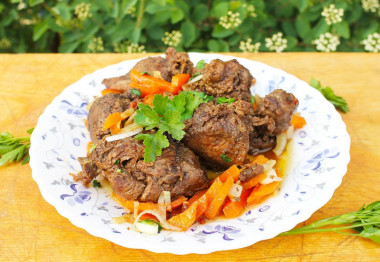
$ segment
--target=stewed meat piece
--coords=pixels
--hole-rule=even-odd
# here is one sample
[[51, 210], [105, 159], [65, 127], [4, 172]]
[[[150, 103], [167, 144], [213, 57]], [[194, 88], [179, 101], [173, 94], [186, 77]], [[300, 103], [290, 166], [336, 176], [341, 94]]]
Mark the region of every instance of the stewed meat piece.
[[162, 155], [156, 158], [156, 161], [147, 163], [143, 161], [144, 149], [143, 142], [130, 137], [122, 140], [112, 142], [108, 142], [104, 140], [87, 156], [87, 163], [90, 158], [93, 164], [99, 169], [96, 173], [93, 169], [84, 169], [76, 178], [84, 182], [93, 180], [95, 174], [102, 174], [109, 182], [114, 191], [128, 200], [148, 201], [157, 202], [158, 198], [162, 191], [170, 191], [172, 199], [175, 199], [182, 195], [190, 197], [199, 191], [207, 188], [208, 182], [206, 174], [203, 168], [201, 167], [197, 157], [191, 150], [179, 142], [172, 142], [168, 148], [163, 149]]
[[253, 130], [253, 126], [249, 122], [249, 118], [244, 117], [247, 115], [252, 115], [253, 111], [252, 105], [248, 102], [241, 100], [228, 104], [219, 104], [214, 101], [202, 104], [195, 110], [192, 119], [185, 122], [185, 130], [186, 134], [184, 138], [184, 143], [196, 153], [208, 166], [219, 169], [228, 167], [234, 164], [242, 164], [246, 159], [249, 147], [249, 135]]
[[[188, 54], [183, 52], [179, 53], [173, 48], [169, 47], [166, 51], [166, 58], [160, 57], [149, 57], [138, 62], [137, 61], [136, 65], [132, 68], [140, 72], [146, 72], [152, 76], [154, 71], [159, 71], [163, 79], [170, 82], [172, 77], [177, 74], [184, 73], [192, 74], [191, 73], [193, 69], [193, 64], [190, 60]], [[129, 71], [127, 74], [117, 77], [110, 78], [104, 79], [102, 83], [108, 87], [106, 88], [114, 89], [125, 92], [125, 91], [129, 90], [129, 86], [131, 82]]]
[[236, 98], [234, 99], [244, 100], [249, 102], [251, 94], [250, 89], [253, 78], [249, 71], [235, 59], [225, 62], [216, 58], [209, 63], [211, 64], [205, 64], [203, 71], [203, 76], [201, 80], [186, 85], [186, 88], [191, 90], [200, 91], [212, 96], [219, 97]]

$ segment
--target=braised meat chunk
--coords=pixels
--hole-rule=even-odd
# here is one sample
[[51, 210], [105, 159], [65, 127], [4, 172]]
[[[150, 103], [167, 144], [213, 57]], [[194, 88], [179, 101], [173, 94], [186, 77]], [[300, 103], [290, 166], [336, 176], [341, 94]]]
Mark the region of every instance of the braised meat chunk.
[[88, 116], [87, 121], [91, 139], [94, 143], [98, 143], [104, 136], [111, 132], [108, 130], [103, 131], [102, 128], [107, 117], [111, 114], [115, 112], [122, 112], [128, 109], [130, 102], [133, 97], [127, 93], [122, 95], [116, 94], [111, 93], [96, 99], [91, 106]]
[[250, 153], [257, 152], [257, 150], [270, 149], [276, 145], [276, 136], [287, 130], [290, 126], [291, 118], [298, 105], [298, 101], [293, 94], [285, 92], [284, 90], [278, 89], [272, 92], [263, 98], [258, 104], [257, 110], [255, 111], [252, 119], [254, 128], [253, 132], [250, 135]]
[[[172, 77], [177, 74], [186, 73], [191, 74], [193, 68], [193, 64], [190, 59], [187, 53], [182, 53], [177, 52], [174, 48], [170, 47], [166, 50], [166, 58], [160, 57], [149, 57], [138, 62], [136, 64], [133, 69], [140, 72], [146, 72], [152, 76], [154, 71], [159, 71], [163, 79], [170, 82]], [[122, 76], [112, 78], [104, 79], [102, 83], [108, 87], [106, 88], [118, 90], [124, 92], [129, 90], [129, 86], [131, 82], [129, 71], [128, 73]]]
[[109, 181], [114, 191], [128, 200], [133, 200], [157, 202], [162, 191], [170, 191], [172, 199], [175, 199], [182, 195], [187, 196], [192, 196], [197, 192], [206, 188], [208, 183], [207, 177], [203, 168], [201, 167], [197, 157], [191, 150], [179, 142], [172, 142], [168, 148], [163, 149], [162, 155], [156, 158], [156, 161], [147, 163], [143, 161], [144, 150], [144, 146], [142, 142], [129, 137], [124, 139], [113, 142], [107, 142], [103, 140], [93, 151], [90, 156], [97, 167], [101, 170], [101, 174]]
[[245, 115], [253, 114], [253, 109], [251, 104], [242, 100], [229, 104], [218, 104], [214, 101], [207, 103], [201, 104], [194, 112], [192, 119], [185, 122], [185, 130], [186, 134], [184, 138], [184, 143], [202, 158], [208, 166], [219, 169], [228, 167], [234, 164], [242, 164], [246, 159], [249, 147], [249, 135], [253, 130], [252, 124], [249, 124]]
[[236, 60], [235, 59], [225, 62], [216, 58], [209, 63], [211, 64], [205, 64], [203, 71], [203, 76], [201, 80], [188, 84], [187, 89], [198, 91], [217, 97], [235, 98], [237, 100], [244, 100], [249, 102], [251, 94], [250, 89], [253, 78], [249, 71]]

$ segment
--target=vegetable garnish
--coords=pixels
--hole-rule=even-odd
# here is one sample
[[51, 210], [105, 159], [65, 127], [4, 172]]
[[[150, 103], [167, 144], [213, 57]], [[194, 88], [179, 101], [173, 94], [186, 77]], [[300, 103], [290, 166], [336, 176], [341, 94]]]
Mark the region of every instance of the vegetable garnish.
[[[29, 162], [30, 157], [29, 156], [30, 141], [30, 137], [26, 137], [16, 138], [8, 132], [1, 132], [0, 135], [0, 167], [8, 163], [11, 163], [15, 161], [18, 162], [22, 160], [23, 165]], [[26, 131], [28, 134], [32, 134], [34, 127]]]
[[143, 140], [145, 145], [144, 154], [144, 162], [150, 162], [155, 161], [156, 156], [160, 156], [163, 148], [169, 147], [169, 139], [163, 134], [166, 132], [179, 141], [184, 137], [185, 133], [183, 130], [185, 126], [183, 123], [186, 119], [191, 119], [194, 111], [200, 104], [208, 101], [212, 98], [201, 92], [187, 91], [183, 91], [171, 99], [160, 95], [154, 95], [153, 102], [153, 108], [145, 104], [140, 103], [134, 120], [136, 124], [145, 127], [145, 130], [151, 130], [154, 128], [158, 128], [157, 132], [153, 134], [140, 134], [135, 137], [135, 139]]
[[[380, 244], [380, 201], [376, 201], [372, 203], [359, 209], [359, 211], [354, 212], [319, 220], [309, 225], [291, 230], [280, 234], [279, 236], [284, 236], [289, 235], [310, 233], [323, 232], [335, 232], [348, 235], [359, 236], [364, 238], [368, 238], [376, 243]], [[356, 234], [345, 232], [346, 229], [353, 229], [360, 233]], [[343, 226], [325, 228], [325, 226], [334, 226], [336, 225], [341, 225]]]
[[141, 96], [141, 91], [139, 89], [135, 89], [134, 88], [130, 89], [130, 92], [138, 96]]
[[232, 159], [226, 154], [221, 154], [220, 157], [224, 162], [228, 162], [227, 163], [232, 161]]
[[219, 97], [218, 99], [217, 97], [217, 102], [218, 104], [222, 104], [226, 103], [230, 104], [236, 101], [235, 100], [234, 98]]
[[92, 184], [95, 189], [96, 188], [101, 188], [102, 186], [100, 182], [95, 179], [92, 181]]
[[196, 68], [201, 69], [203, 69], [205, 64], [205, 61], [203, 60], [199, 60], [197, 64], [196, 63]]
[[349, 108], [345, 99], [340, 96], [335, 95], [335, 94], [331, 87], [322, 87], [321, 82], [314, 78], [311, 78], [310, 83], [311, 86], [315, 88], [322, 93], [325, 98], [329, 101], [338, 109], [345, 113], [349, 112]]

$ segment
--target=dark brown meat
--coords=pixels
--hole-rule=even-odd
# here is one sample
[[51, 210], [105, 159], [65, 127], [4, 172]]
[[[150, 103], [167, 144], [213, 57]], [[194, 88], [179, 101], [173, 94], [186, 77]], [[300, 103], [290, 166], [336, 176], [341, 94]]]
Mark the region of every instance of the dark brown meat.
[[194, 66], [189, 57], [187, 53], [181, 52], [177, 52], [175, 48], [171, 47], [168, 47], [166, 51], [166, 57], [167, 61], [166, 65], [171, 75], [172, 76], [183, 73], [192, 74], [193, 68]]
[[111, 132], [108, 130], [102, 131], [102, 128], [106, 119], [109, 114], [116, 112], [122, 112], [128, 109], [131, 98], [128, 94], [123, 95], [111, 93], [96, 99], [91, 106], [88, 116], [87, 121], [91, 139], [94, 143], [98, 143], [104, 136]]
[[[153, 75], [153, 71], [160, 71], [161, 75], [163, 79], [170, 82], [173, 75], [183, 73], [187, 73], [191, 74], [193, 67], [193, 63], [191, 62], [187, 53], [177, 52], [174, 48], [170, 47], [166, 51], [166, 58], [158, 57], [149, 57], [138, 62], [133, 68], [134, 69], [140, 72], [146, 72]], [[107, 86], [107, 88], [119, 90], [124, 92], [129, 89], [129, 85], [131, 81], [129, 71], [127, 74], [119, 77], [104, 79], [102, 83]]]
[[[201, 104], [194, 112], [192, 119], [186, 121], [184, 143], [202, 158], [208, 166], [215, 168], [225, 168], [235, 164], [242, 164], [246, 159], [249, 147], [249, 133], [253, 131], [253, 126], [249, 124], [244, 116], [252, 113], [253, 109], [251, 104], [242, 100], [229, 104], [219, 104], [212, 102]], [[223, 154], [228, 156], [232, 161], [226, 163], [221, 157]]]
[[77, 174], [78, 175], [70, 174], [72, 175], [75, 182], [80, 181], [84, 184], [83, 185], [87, 187], [93, 179], [97, 177], [100, 173], [98, 168], [97, 167], [93, 162], [91, 158], [83, 157], [78, 157], [79, 162], [82, 167], [82, 171]]
[[249, 103], [251, 94], [250, 89], [253, 78], [249, 71], [235, 59], [225, 62], [218, 59], [210, 61], [210, 64], [205, 64], [203, 71], [203, 78], [200, 80], [190, 84], [186, 85], [186, 89], [204, 92], [205, 93], [217, 97], [223, 97], [232, 98], [248, 101]]
[[244, 166], [243, 166], [240, 172], [239, 179], [241, 182], [245, 182], [251, 179], [264, 172], [264, 169], [262, 165], [256, 164], [250, 165], [252, 164]]
[[156, 158], [155, 162], [146, 163], [143, 159], [144, 150], [144, 146], [141, 141], [134, 140], [133, 138], [127, 138], [122, 140], [111, 142], [102, 141], [93, 151], [91, 157], [98, 168], [102, 170], [102, 173], [109, 182], [114, 191], [118, 194], [129, 200], [150, 201], [157, 202], [158, 198], [162, 191], [170, 191], [172, 199], [178, 198], [180, 195], [191, 196], [199, 191], [207, 188], [208, 182], [206, 174], [200, 165], [197, 157], [192, 151], [179, 142], [173, 143], [167, 148], [163, 149], [162, 155]]
[[250, 153], [256, 154], [261, 150], [272, 149], [276, 144], [276, 135], [280, 134], [288, 129], [290, 125], [292, 115], [298, 106], [298, 101], [293, 94], [285, 92], [284, 90], [278, 89], [272, 92], [263, 98], [258, 104], [257, 110], [254, 113], [252, 120], [254, 130], [250, 135]]

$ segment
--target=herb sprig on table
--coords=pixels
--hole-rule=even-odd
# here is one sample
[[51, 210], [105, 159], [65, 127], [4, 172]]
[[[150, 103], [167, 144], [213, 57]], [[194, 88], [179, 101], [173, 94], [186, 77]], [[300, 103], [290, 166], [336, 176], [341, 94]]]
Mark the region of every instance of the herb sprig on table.
[[349, 108], [347, 103], [345, 99], [340, 96], [337, 96], [334, 92], [331, 87], [327, 86], [328, 87], [322, 87], [320, 81], [314, 78], [311, 78], [310, 83], [311, 86], [315, 88], [322, 93], [325, 98], [329, 101], [338, 109], [345, 113], [349, 112]]
[[187, 119], [191, 119], [194, 111], [201, 103], [207, 102], [213, 99], [213, 96], [208, 96], [201, 92], [188, 91], [184, 91], [170, 99], [169, 97], [155, 94], [153, 102], [153, 108], [145, 104], [141, 103], [138, 106], [136, 117], [134, 119], [135, 123], [145, 127], [146, 130], [158, 129], [155, 133], [138, 134], [134, 139], [143, 140], [144, 146], [144, 162], [150, 162], [155, 161], [156, 157], [161, 155], [162, 149], [169, 146], [169, 139], [163, 134], [166, 132], [171, 135], [171, 137], [179, 141], [184, 137], [185, 133], [183, 130], [185, 126], [183, 122]]
[[[11, 163], [15, 161], [18, 162], [22, 160], [22, 164], [25, 164], [29, 162], [29, 155], [30, 141], [30, 137], [23, 137], [17, 138], [8, 132], [0, 132], [0, 166], [4, 166], [8, 163]], [[29, 135], [33, 132], [34, 128], [32, 128], [26, 131]]]
[[[335, 232], [348, 235], [359, 236], [364, 238], [368, 238], [376, 243], [380, 244], [380, 201], [376, 201], [366, 206], [365, 205], [358, 211], [341, 215], [319, 220], [309, 225], [299, 228], [294, 229], [280, 234], [280, 236], [299, 234], [322, 232]], [[350, 233], [343, 230], [354, 229], [359, 233]], [[327, 226], [336, 226], [334, 227], [326, 227]], [[337, 227], [336, 225], [341, 225]]]

